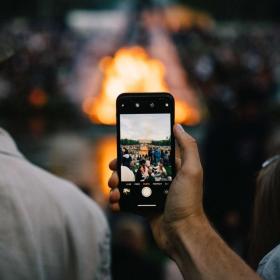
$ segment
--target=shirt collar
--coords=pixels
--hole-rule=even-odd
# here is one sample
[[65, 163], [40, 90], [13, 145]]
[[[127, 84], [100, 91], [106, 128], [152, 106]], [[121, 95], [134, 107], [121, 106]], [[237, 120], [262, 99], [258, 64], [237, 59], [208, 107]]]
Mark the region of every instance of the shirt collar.
[[4, 154], [5, 155], [18, 157], [22, 158], [23, 156], [19, 151], [14, 141], [10, 135], [4, 129], [0, 127], [0, 154]]

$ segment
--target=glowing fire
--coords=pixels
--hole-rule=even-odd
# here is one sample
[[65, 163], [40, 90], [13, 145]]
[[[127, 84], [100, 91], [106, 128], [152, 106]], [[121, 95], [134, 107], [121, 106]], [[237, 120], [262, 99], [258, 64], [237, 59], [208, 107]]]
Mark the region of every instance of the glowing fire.
[[[111, 125], [116, 124], [115, 113], [115, 104], [117, 96], [121, 93], [126, 92], [164, 92], [169, 91], [168, 85], [165, 81], [165, 67], [159, 60], [151, 58], [143, 48], [138, 46], [127, 48], [122, 48], [115, 53], [114, 57], [106, 57], [102, 58], [99, 64], [99, 69], [103, 75], [100, 94], [98, 96], [85, 98], [83, 105], [83, 109], [93, 122]], [[184, 101], [175, 98], [175, 116], [176, 122], [187, 124], [193, 124], [198, 122], [200, 118], [200, 114], [197, 109], [190, 106]]]
[[109, 162], [115, 158], [116, 158], [116, 138], [113, 134], [113, 136], [108, 136], [101, 139], [96, 143], [97, 150], [97, 157], [96, 157], [98, 165], [97, 166], [97, 170], [96, 174], [100, 183], [101, 189], [101, 191], [105, 197], [106, 199], [109, 193], [108, 181], [112, 173], [108, 167], [109, 166]]

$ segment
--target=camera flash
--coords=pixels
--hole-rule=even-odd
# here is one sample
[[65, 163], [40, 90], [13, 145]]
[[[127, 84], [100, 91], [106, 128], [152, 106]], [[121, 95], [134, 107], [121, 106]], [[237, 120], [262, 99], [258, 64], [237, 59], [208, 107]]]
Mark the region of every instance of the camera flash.
[[124, 107], [124, 104], [121, 104], [121, 107]]
[[141, 104], [137, 103], [134, 105], [138, 108], [141, 106], [139, 105]]
[[167, 103], [164, 105], [167, 107], [170, 105]]

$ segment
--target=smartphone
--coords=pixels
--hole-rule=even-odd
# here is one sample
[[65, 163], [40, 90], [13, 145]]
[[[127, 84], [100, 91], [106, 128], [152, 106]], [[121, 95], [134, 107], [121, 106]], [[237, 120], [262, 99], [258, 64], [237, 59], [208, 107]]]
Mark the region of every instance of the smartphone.
[[144, 214], [154, 212], [163, 212], [170, 185], [175, 175], [175, 148], [173, 131], [174, 117], [174, 100], [171, 94], [167, 93], [124, 93], [118, 96], [116, 104], [117, 120], [117, 159], [119, 180], [120, 200], [120, 207], [122, 211], [133, 212], [139, 214]]

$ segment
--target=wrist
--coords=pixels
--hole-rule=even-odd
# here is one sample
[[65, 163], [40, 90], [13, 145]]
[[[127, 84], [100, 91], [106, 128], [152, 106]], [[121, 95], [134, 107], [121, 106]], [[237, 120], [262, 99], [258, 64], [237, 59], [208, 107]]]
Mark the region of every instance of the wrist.
[[184, 219], [180, 221], [175, 222], [167, 231], [168, 240], [172, 240], [169, 245], [168, 252], [171, 257], [176, 260], [176, 258], [181, 258], [181, 255], [189, 252], [190, 248], [189, 246], [194, 242], [199, 242], [199, 237], [200, 239], [201, 233], [205, 234], [210, 227], [211, 227], [205, 214], [203, 210], [201, 210], [188, 216]]
[[184, 217], [184, 218], [170, 224], [164, 229], [165, 233], [165, 244], [164, 248], [168, 255], [175, 261], [183, 275], [187, 277], [184, 278], [197, 279], [201, 279], [194, 256], [197, 252], [197, 245], [202, 243], [206, 236], [208, 236], [209, 229], [212, 229], [202, 208], [201, 211], [196, 211], [192, 214]]

